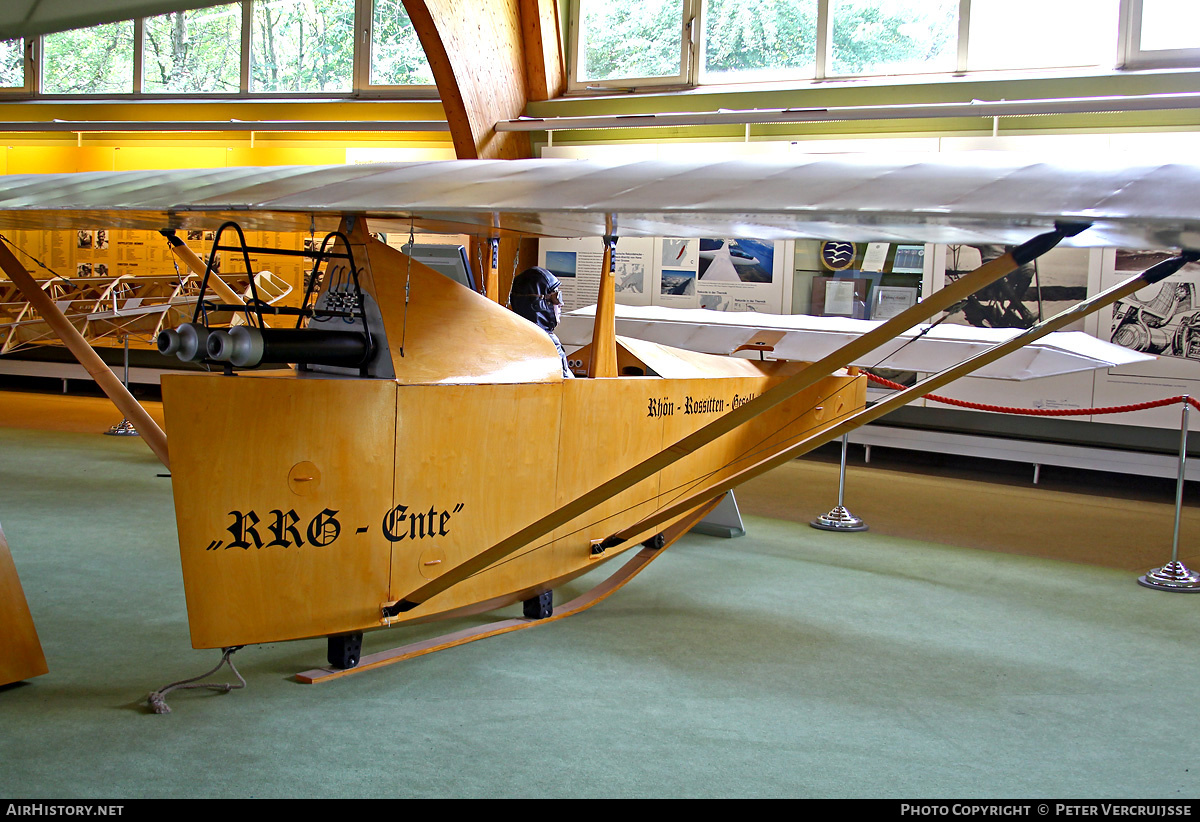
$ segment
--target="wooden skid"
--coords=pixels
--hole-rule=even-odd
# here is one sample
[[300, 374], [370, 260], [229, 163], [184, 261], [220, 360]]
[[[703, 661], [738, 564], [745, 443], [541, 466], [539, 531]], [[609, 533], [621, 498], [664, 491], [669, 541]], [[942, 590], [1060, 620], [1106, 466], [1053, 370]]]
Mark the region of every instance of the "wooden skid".
[[410, 659], [487, 638], [552, 622], [582, 612], [604, 600], [617, 591], [636, 576], [666, 549], [706, 516], [720, 499], [703, 505], [690, 515], [664, 531], [665, 545], [658, 549], [644, 548], [626, 562], [621, 568], [595, 587], [557, 608], [552, 616], [544, 619], [512, 618], [474, 627], [362, 657], [357, 667], [348, 669], [319, 668], [297, 673], [296, 680], [304, 684], [317, 684], [349, 675], [387, 666]]

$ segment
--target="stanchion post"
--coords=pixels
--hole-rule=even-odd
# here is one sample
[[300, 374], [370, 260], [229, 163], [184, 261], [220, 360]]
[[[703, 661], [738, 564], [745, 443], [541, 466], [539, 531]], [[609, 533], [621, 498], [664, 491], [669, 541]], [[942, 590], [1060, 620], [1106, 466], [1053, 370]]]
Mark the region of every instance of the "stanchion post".
[[[122, 436], [141, 436], [133, 424], [127, 417], [122, 419], [119, 423], [113, 425], [106, 433], [107, 435]], [[124, 366], [123, 379], [122, 383], [127, 391], [129, 384], [129, 336], [127, 333], [123, 335], [124, 343]]]
[[812, 527], [823, 530], [846, 532], [868, 531], [868, 526], [859, 518], [850, 513], [844, 506], [844, 497], [848, 447], [848, 434], [843, 434], [841, 438], [841, 455], [839, 475], [839, 484], [837, 505], [829, 512], [818, 517], [809, 523]]
[[1184, 592], [1200, 592], [1200, 573], [1189, 570], [1178, 558], [1178, 550], [1183, 493], [1184, 489], [1187, 453], [1187, 439], [1189, 427], [1189, 415], [1190, 397], [1184, 394], [1181, 418], [1181, 432], [1175, 510], [1172, 557], [1168, 564], [1149, 572], [1137, 580], [1140, 585], [1157, 590]]

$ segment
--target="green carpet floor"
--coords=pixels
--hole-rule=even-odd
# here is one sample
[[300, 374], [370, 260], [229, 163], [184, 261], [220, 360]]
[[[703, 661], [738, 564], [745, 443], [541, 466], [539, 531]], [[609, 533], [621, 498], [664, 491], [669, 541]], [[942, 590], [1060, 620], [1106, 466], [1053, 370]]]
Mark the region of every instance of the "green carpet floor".
[[[1200, 596], [1147, 591], [1120, 569], [909, 540], [880, 533], [828, 534], [788, 521], [748, 516], [742, 539], [688, 535], [617, 595], [583, 615], [321, 685], [298, 685], [291, 675], [323, 663], [323, 641], [251, 646], [234, 656], [250, 687], [226, 694], [178, 690], [167, 698], [174, 713], [155, 716], [144, 705], [147, 692], [215, 666], [220, 654], [190, 649], [168, 479], [141, 442], [91, 435], [0, 429], [0, 517], [46, 653], [50, 674], [0, 690], [0, 796], [8, 798], [266, 797], [809, 797], [1200, 798], [1200, 746], [1192, 732], [1200, 677]], [[462, 622], [368, 634], [365, 654], [467, 624]], [[796, 505], [817, 513], [829, 507], [836, 465], [827, 467], [827, 484]], [[596, 580], [583, 579], [556, 595], [561, 603]]]

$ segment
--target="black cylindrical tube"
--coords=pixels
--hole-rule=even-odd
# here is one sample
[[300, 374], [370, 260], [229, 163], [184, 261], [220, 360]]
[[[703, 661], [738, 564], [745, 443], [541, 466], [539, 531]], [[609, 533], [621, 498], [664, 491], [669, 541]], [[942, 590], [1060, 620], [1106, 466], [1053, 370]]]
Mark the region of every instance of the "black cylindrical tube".
[[[261, 356], [256, 356], [254, 362], [239, 362], [235, 356], [233, 364], [245, 367], [256, 365], [262, 362], [315, 364], [356, 368], [364, 364], [369, 355], [367, 337], [363, 332], [304, 329], [251, 329], [243, 326], [235, 330], [261, 340]], [[259, 349], [256, 343], [252, 348]]]

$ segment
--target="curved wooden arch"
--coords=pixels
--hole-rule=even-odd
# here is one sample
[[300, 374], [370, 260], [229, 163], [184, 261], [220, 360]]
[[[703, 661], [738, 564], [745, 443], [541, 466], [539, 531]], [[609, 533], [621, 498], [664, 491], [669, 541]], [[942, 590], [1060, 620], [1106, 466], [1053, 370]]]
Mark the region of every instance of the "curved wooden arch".
[[[456, 0], [402, 0], [427, 56], [445, 112], [458, 159], [516, 159], [533, 157], [532, 144], [528, 134], [495, 131], [496, 122], [521, 116], [529, 99], [547, 99], [561, 93], [565, 83], [555, 0], [478, 0], [470, 4]], [[514, 273], [536, 263], [536, 241], [501, 241], [498, 265], [487, 279], [486, 296], [500, 303], [505, 302]], [[490, 252], [483, 243], [472, 241], [472, 260], [490, 259]]]
[[530, 96], [543, 99], [560, 93], [564, 81], [558, 40], [554, 0], [478, 0], [470, 4], [454, 0], [403, 0], [427, 57], [445, 110], [457, 156], [461, 159], [512, 159], [533, 157], [528, 134], [495, 131], [495, 122], [521, 116]]

